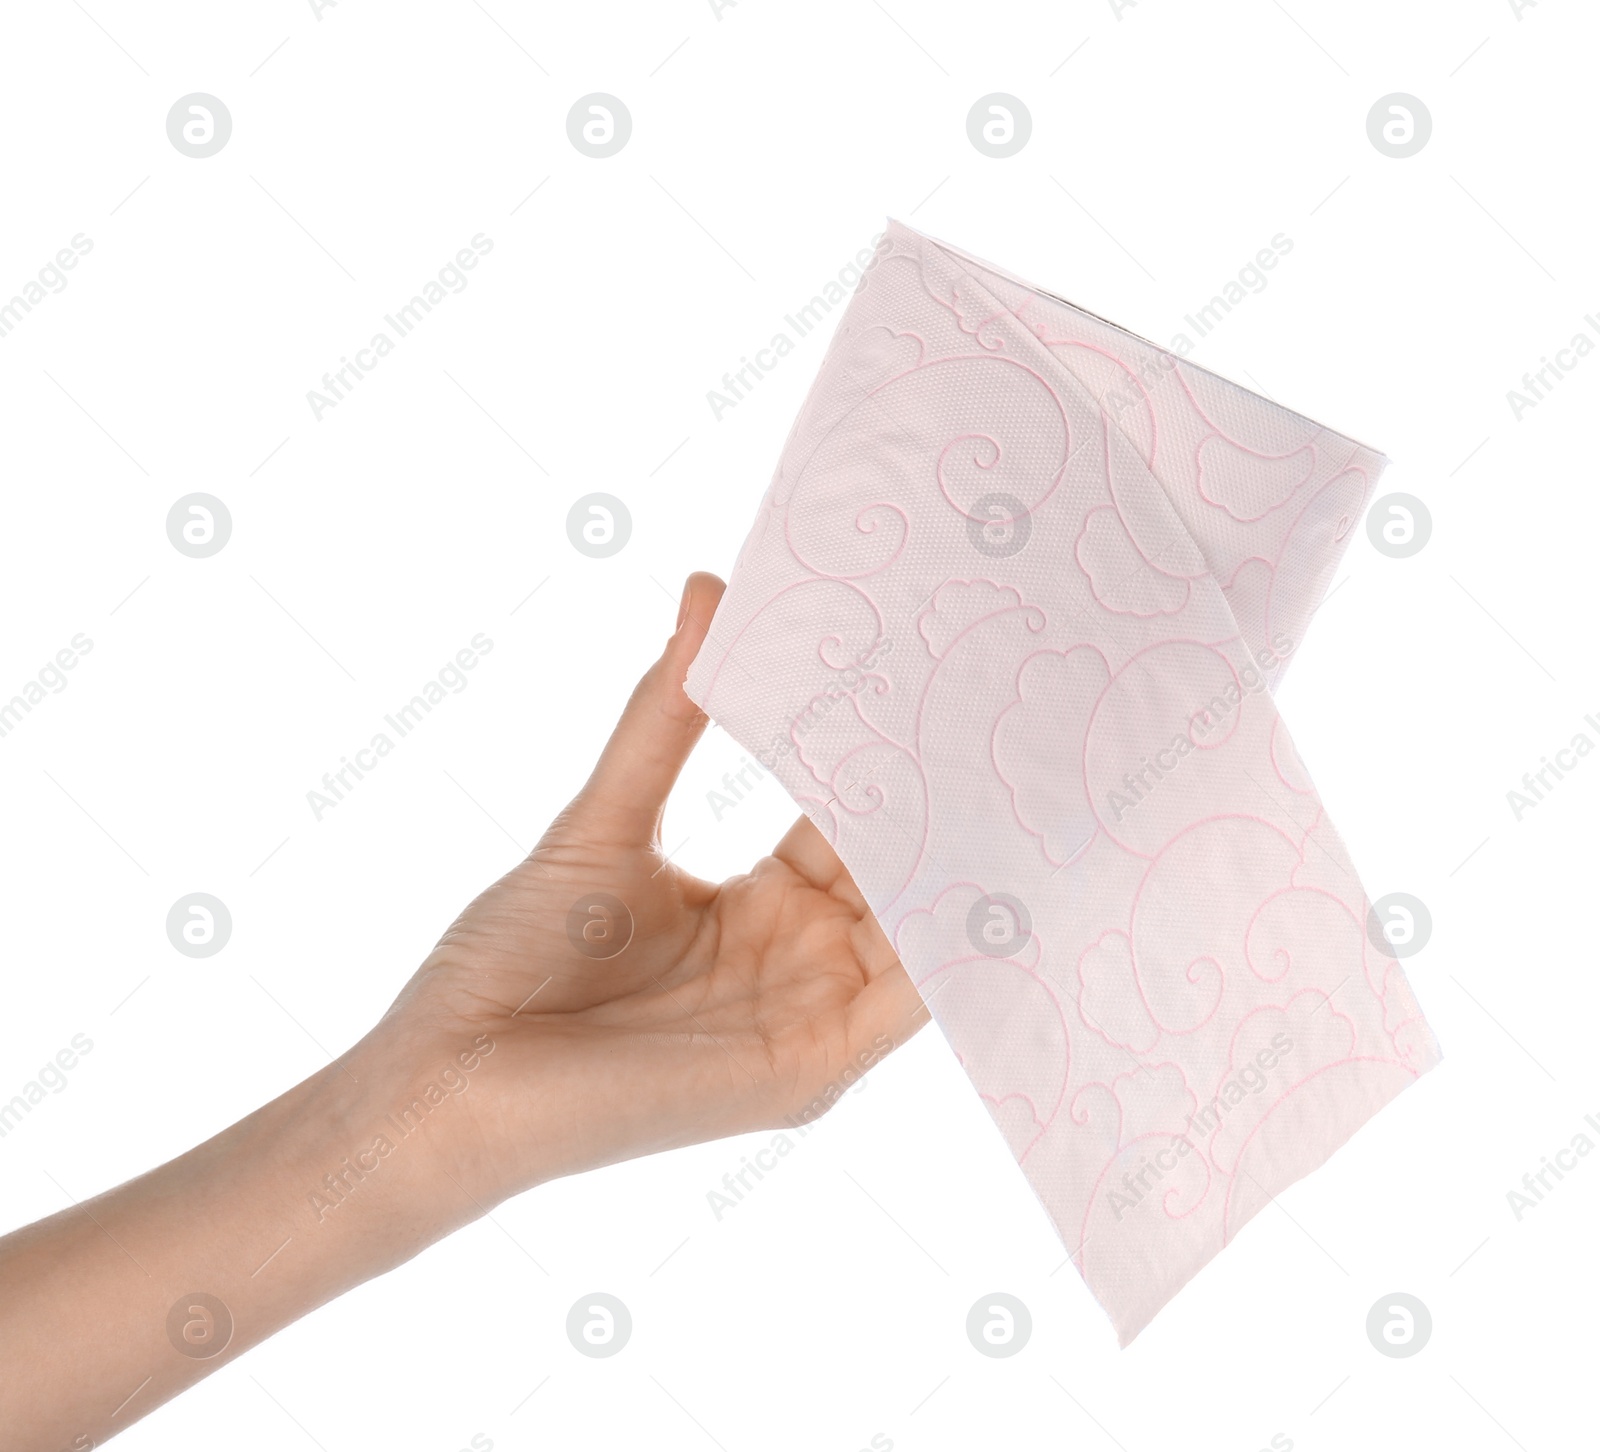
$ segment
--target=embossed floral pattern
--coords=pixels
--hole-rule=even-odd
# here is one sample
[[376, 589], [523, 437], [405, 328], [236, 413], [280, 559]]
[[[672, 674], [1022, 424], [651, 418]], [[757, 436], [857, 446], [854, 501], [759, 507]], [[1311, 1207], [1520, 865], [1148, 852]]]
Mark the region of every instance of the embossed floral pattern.
[[[1398, 963], [1375, 950], [1365, 930], [1368, 900], [1276, 709], [1273, 692], [1303, 636], [1384, 461], [1380, 455], [903, 226], [892, 223], [834, 338], [686, 686], [691, 697], [775, 772], [848, 865], [1124, 1344], [1277, 1192], [1314, 1168], [1440, 1055]], [[971, 915], [991, 893], [1025, 904], [1032, 930], [1003, 958], [971, 941]], [[979, 548], [999, 501], [1012, 544]]]

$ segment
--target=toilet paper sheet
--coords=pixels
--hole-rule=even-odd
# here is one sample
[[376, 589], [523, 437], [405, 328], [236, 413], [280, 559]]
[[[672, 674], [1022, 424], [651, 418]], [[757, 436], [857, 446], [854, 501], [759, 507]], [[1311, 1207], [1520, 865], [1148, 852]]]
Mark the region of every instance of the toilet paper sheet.
[[892, 222], [839, 324], [685, 686], [689, 696], [780, 779], [848, 867], [1124, 1344], [1278, 1192], [1317, 1166], [1440, 1055], [1398, 962], [1370, 928], [1368, 899], [1273, 702], [1385, 461], [1382, 455], [905, 226]]

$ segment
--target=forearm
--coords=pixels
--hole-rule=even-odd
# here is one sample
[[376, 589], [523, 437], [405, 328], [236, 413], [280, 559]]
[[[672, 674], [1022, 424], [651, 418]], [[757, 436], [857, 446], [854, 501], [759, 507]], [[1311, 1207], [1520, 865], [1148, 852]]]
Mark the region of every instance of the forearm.
[[[339, 1060], [202, 1145], [133, 1181], [0, 1240], [0, 1418], [9, 1452], [57, 1452], [99, 1444], [228, 1360], [324, 1302], [403, 1261], [488, 1208], [475, 1158], [470, 1106], [461, 1102], [488, 1067], [481, 1043], [409, 1045], [394, 1031], [379, 1030]], [[52, 1343], [49, 1357], [37, 1354], [44, 1335]]]
[[99, 1443], [300, 1315], [405, 1260], [507, 1197], [560, 1175], [787, 1121], [836, 1096], [840, 1074], [869, 1063], [926, 1018], [926, 1010], [854, 882], [816, 828], [803, 818], [752, 872], [715, 887], [670, 864], [657, 832], [670, 787], [707, 721], [681, 686], [720, 598], [720, 581], [694, 575], [685, 590], [675, 632], [636, 690], [590, 781], [533, 851], [459, 915], [374, 1031], [340, 1060], [196, 1149], [124, 1186], [0, 1241], [0, 1452], [75, 1452]]

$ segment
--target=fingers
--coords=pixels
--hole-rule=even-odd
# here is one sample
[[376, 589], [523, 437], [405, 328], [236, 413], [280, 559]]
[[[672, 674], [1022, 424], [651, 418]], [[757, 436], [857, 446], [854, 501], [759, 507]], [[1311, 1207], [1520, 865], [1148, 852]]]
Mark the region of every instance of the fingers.
[[845, 1008], [843, 1043], [839, 1046], [842, 1056], [827, 1066], [828, 1079], [798, 1106], [791, 1105], [785, 1123], [808, 1123], [827, 1111], [860, 1077], [909, 1040], [929, 1021], [929, 1014], [915, 986], [899, 962], [892, 960], [885, 970], [871, 979]]
[[782, 862], [812, 887], [847, 905], [860, 916], [853, 933], [853, 948], [869, 982], [891, 973], [905, 977], [897, 954], [849, 871], [822, 834], [807, 817], [801, 816], [774, 849], [773, 857]]
[[785, 837], [778, 855], [789, 849], [795, 855], [792, 863], [797, 871], [810, 871], [826, 881], [826, 889], [835, 898], [859, 907], [860, 918], [853, 928], [854, 950], [867, 980], [846, 1011], [846, 1037], [857, 1061], [874, 1062], [912, 1037], [932, 1017], [922, 997], [903, 966], [894, 947], [840, 859], [809, 821], [802, 818]]
[[573, 809], [575, 820], [606, 839], [644, 845], [655, 839], [665, 801], [683, 765], [707, 724], [707, 717], [683, 694], [683, 680], [704, 638], [726, 585], [714, 575], [698, 572], [689, 577], [682, 598], [677, 626], [660, 656], [640, 680]]
[[838, 856], [826, 839], [809, 817], [801, 815], [773, 850], [773, 856], [795, 872], [812, 887], [831, 892], [854, 905], [865, 906], [865, 902]]
[[907, 1041], [930, 1020], [931, 1015], [922, 997], [901, 964], [897, 961], [871, 980], [853, 1000], [848, 1011], [847, 1040], [857, 1053], [872, 1053], [874, 1062]]

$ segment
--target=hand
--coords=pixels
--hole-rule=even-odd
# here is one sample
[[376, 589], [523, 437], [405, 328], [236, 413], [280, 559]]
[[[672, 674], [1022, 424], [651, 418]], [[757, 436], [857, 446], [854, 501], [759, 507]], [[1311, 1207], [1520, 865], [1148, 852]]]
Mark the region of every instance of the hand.
[[[677, 629], [638, 686], [588, 783], [529, 856], [460, 915], [372, 1032], [298, 1086], [168, 1164], [0, 1240], [0, 1419], [9, 1447], [46, 1452], [98, 1443], [321, 1303], [393, 1267], [516, 1192], [559, 1174], [820, 1113], [856, 1075], [919, 1027], [927, 1012], [842, 864], [805, 818], [749, 873], [714, 887], [666, 861], [658, 838], [664, 800], [706, 722], [680, 688], [723, 588], [713, 576], [690, 579]], [[601, 892], [622, 907], [595, 920], [615, 931], [600, 955], [568, 927], [575, 903]]]
[[[686, 585], [676, 630], [635, 690], [588, 783], [526, 859], [464, 910], [400, 996], [387, 1019], [455, 1045], [485, 1034], [495, 1047], [462, 1104], [473, 1109], [475, 1156], [457, 1166], [475, 1197], [489, 1203], [541, 1179], [686, 1144], [814, 1116], [860, 1073], [927, 1020], [920, 999], [850, 876], [816, 828], [804, 816], [751, 872], [713, 886], [665, 859], [659, 837], [665, 800], [707, 721], [681, 689], [724, 587], [714, 576], [697, 573]], [[597, 893], [605, 897], [591, 914], [582, 906]]]

